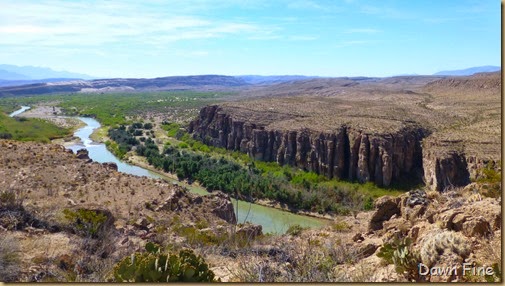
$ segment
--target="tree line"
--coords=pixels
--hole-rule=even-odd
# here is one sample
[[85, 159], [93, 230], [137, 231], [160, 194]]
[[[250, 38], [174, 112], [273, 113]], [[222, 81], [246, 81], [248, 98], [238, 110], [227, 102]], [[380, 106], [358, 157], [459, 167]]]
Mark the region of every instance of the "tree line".
[[310, 181], [310, 174], [305, 178], [297, 178], [291, 182], [290, 176], [279, 176], [270, 172], [264, 172], [252, 162], [244, 166], [231, 160], [205, 153], [202, 154], [166, 144], [161, 152], [152, 139], [148, 137], [142, 142], [136, 139], [131, 131], [131, 127], [127, 128], [122, 126], [116, 129], [109, 129], [109, 136], [125, 149], [130, 150], [134, 147], [137, 154], [146, 157], [149, 164], [160, 170], [176, 174], [179, 179], [185, 179], [190, 182], [197, 181], [210, 191], [220, 190], [242, 200], [251, 201], [258, 199], [266, 199], [273, 200], [285, 205], [294, 210], [303, 210], [324, 213], [348, 214], [353, 210], [371, 207], [371, 197], [352, 188], [341, 187], [337, 188], [330, 185], [318, 184]]

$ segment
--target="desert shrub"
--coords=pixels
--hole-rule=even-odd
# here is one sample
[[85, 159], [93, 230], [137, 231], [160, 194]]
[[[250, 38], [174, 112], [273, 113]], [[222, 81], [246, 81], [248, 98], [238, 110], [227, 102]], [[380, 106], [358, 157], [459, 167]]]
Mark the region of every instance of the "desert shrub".
[[288, 234], [293, 236], [297, 236], [301, 234], [304, 229], [307, 229], [305, 228], [304, 228], [298, 224], [290, 225], [286, 232]]
[[217, 281], [214, 273], [209, 268], [207, 264], [201, 256], [196, 256], [192, 250], [181, 250], [178, 255], [161, 253], [160, 247], [152, 243], [146, 243], [146, 252], [142, 253], [138, 252], [124, 258], [113, 268], [113, 280], [116, 282], [213, 282]]
[[11, 208], [15, 206], [20, 205], [21, 202], [18, 199], [15, 192], [10, 190], [5, 190], [1, 192], [0, 193], [0, 208]]
[[486, 167], [478, 171], [478, 179], [475, 181], [482, 184], [481, 190], [481, 194], [487, 197], [497, 198], [501, 196], [502, 192], [501, 183], [502, 176], [500, 171], [496, 170], [495, 165], [499, 165], [500, 162], [495, 163], [491, 161], [486, 165]]
[[490, 283], [495, 282], [501, 282], [502, 273], [501, 268], [501, 263], [495, 263], [492, 265], [493, 271], [493, 275], [485, 275], [485, 278], [486, 282]]
[[10, 139], [12, 138], [12, 134], [7, 132], [0, 132], [0, 139]]
[[79, 209], [75, 211], [68, 209], [64, 209], [63, 213], [66, 219], [70, 221], [73, 228], [79, 233], [85, 236], [95, 238], [99, 237], [99, 232], [102, 227], [107, 219], [107, 216], [102, 213], [92, 210], [83, 209]]
[[347, 223], [344, 221], [337, 221], [330, 224], [333, 231], [340, 232], [347, 232], [351, 230], [351, 226]]
[[1, 235], [0, 238], [0, 282], [17, 282], [22, 268], [19, 267], [20, 259], [18, 255], [19, 247], [18, 240], [15, 239], [6, 235]]

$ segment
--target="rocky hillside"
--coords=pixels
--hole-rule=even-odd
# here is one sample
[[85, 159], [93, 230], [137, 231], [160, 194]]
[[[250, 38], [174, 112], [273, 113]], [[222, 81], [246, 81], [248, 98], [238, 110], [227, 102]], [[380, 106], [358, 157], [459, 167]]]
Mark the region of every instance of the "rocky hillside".
[[[230, 225], [236, 222], [233, 206], [227, 196], [218, 192], [209, 196], [201, 197], [190, 193], [182, 187], [163, 181], [119, 173], [113, 163], [100, 164], [89, 159], [86, 151], [75, 154], [58, 145], [28, 143], [0, 140], [0, 281], [8, 282], [63, 281], [106, 281], [114, 264], [124, 256], [144, 248], [145, 242], [185, 242], [188, 237], [182, 235], [184, 230], [198, 224], [204, 226], [209, 236], [228, 233]], [[102, 216], [105, 221], [98, 221]]]
[[[199, 117], [190, 124], [189, 130], [197, 138], [210, 145], [245, 152], [256, 159], [292, 165], [332, 177], [374, 182], [386, 186], [404, 177], [423, 177], [425, 183], [433, 189], [440, 191], [449, 186], [464, 186], [479, 175], [475, 171], [490, 162], [497, 162], [500, 157], [500, 101], [501, 73], [490, 73], [468, 77], [446, 78], [405, 77], [363, 81], [319, 79], [289, 84], [290, 95], [277, 86], [261, 89], [262, 98], [205, 107], [200, 112]], [[301, 89], [296, 92], [297, 85]]]

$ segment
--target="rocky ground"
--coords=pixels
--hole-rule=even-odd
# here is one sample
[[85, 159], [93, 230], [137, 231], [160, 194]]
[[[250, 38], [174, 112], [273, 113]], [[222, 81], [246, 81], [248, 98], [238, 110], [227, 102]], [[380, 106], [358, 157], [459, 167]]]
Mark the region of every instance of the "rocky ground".
[[[446, 193], [413, 191], [399, 197], [383, 197], [375, 201], [375, 211], [358, 213], [355, 217], [340, 217], [324, 229], [314, 230], [292, 229], [285, 235], [262, 235], [260, 227], [252, 225], [236, 225], [232, 204], [227, 196], [218, 192], [212, 195], [202, 197], [189, 193], [182, 187], [159, 180], [118, 173], [114, 164], [99, 164], [88, 159], [85, 151], [74, 154], [55, 144], [22, 143], [0, 139], [0, 276], [5, 281], [108, 281], [113, 265], [122, 258], [142, 249], [146, 242], [156, 242], [171, 250], [190, 248], [204, 257], [218, 277], [225, 281], [299, 282], [330, 281], [350, 282], [417, 281], [486, 281], [484, 276], [462, 275], [460, 266], [458, 274], [446, 276], [419, 276], [411, 266], [421, 262], [431, 267], [459, 265], [464, 262], [482, 266], [501, 265], [501, 184], [498, 193], [488, 191], [495, 186], [484, 183], [476, 183]], [[102, 215], [105, 219], [98, 229], [82, 227], [67, 214], [83, 210]], [[402, 256], [392, 250], [409, 250], [409, 254]]]
[[[2, 232], [2, 243], [14, 243], [18, 252], [13, 253], [19, 266], [15, 281], [67, 281], [65, 277], [71, 274], [85, 281], [99, 281], [108, 275], [99, 271], [110, 271], [110, 266], [124, 255], [143, 248], [146, 240], [164, 239], [177, 241], [177, 237], [171, 238], [167, 229], [171, 227], [185, 227], [198, 222], [208, 228], [228, 230], [227, 226], [235, 220], [232, 204], [225, 195], [218, 193], [212, 196], [200, 197], [191, 194], [181, 187], [163, 181], [118, 173], [115, 164], [101, 164], [91, 161], [84, 151], [76, 155], [58, 145], [49, 145], [8, 141], [0, 141], [0, 190], [2, 201], [0, 216], [0, 228]], [[80, 210], [82, 209], [96, 211], [107, 215], [107, 223], [100, 235], [100, 240], [92, 239], [74, 229], [64, 215], [64, 210]], [[58, 265], [62, 255], [72, 258], [71, 268], [62, 269]], [[52, 253], [51, 248], [42, 247], [40, 240], [50, 240], [56, 250]], [[90, 269], [74, 272], [76, 265]], [[108, 263], [108, 270], [101, 267], [102, 263]], [[59, 247], [59, 243], [71, 244]]]

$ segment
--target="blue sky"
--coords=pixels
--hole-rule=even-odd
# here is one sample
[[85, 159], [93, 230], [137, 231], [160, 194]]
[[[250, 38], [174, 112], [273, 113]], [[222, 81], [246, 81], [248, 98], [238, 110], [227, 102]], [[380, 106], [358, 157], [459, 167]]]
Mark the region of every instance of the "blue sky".
[[66, 1], [44, 0], [34, 1], [18, 0], [12, 1], [0, 0], [0, 64], [41, 66], [104, 77], [152, 77], [176, 75], [209, 74], [241, 75], [248, 74], [272, 75], [291, 74], [329, 76], [388, 76], [402, 74], [431, 74], [441, 70], [460, 69], [475, 66], [501, 64], [500, 1], [496, 0], [368, 0], [336, 0], [326, 1], [304, 0], [231, 0], [199, 1], [195, 0], [173, 1], [150, 0], [138, 1]]

